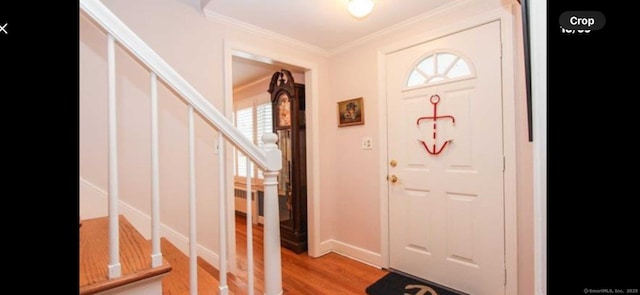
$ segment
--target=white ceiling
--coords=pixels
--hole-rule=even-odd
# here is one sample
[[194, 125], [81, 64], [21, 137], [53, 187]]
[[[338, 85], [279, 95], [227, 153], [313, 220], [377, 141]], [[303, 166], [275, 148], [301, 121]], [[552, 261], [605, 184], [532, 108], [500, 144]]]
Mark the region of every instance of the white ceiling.
[[299, 41], [328, 52], [332, 52], [349, 43], [379, 31], [383, 29], [421, 15], [445, 4], [453, 2], [453, 0], [374, 0], [375, 5], [371, 14], [362, 19], [357, 19], [349, 14], [346, 7], [349, 0], [210, 0], [202, 7], [206, 15], [213, 18], [229, 19], [256, 27]]
[[[362, 19], [357, 19], [348, 14], [346, 7], [349, 0], [208, 0], [204, 0], [203, 11], [208, 18], [234, 23], [254, 28], [289, 39], [320, 52], [324, 52], [328, 55], [350, 45], [350, 44], [384, 29], [423, 15], [436, 8], [455, 1], [456, 0], [374, 0], [375, 5], [371, 14]], [[234, 87], [241, 86], [271, 74], [282, 67], [251, 61], [241, 58], [234, 58], [233, 69]]]
[[289, 68], [276, 65], [263, 63], [249, 59], [234, 56], [232, 61], [233, 87], [235, 89], [264, 78], [270, 79], [274, 72], [279, 71], [284, 68]]

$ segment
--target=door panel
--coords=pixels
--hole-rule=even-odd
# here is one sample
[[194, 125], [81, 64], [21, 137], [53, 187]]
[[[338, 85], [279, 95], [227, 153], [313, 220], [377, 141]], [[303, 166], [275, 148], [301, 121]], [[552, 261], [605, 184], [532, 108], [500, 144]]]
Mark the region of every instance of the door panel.
[[[397, 167], [388, 167], [390, 175], [398, 176], [398, 182], [389, 182], [390, 267], [471, 294], [504, 294], [504, 208], [503, 175], [500, 25], [495, 21], [389, 54], [386, 61], [388, 120], [388, 161], [397, 160]], [[407, 86], [408, 81], [430, 80], [438, 82], [428, 84]], [[420, 62], [431, 55], [431, 61]]]

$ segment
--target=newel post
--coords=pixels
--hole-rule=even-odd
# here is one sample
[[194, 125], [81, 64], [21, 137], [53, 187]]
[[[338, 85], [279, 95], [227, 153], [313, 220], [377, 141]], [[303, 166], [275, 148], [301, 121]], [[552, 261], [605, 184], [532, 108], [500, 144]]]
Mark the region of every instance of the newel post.
[[277, 176], [282, 167], [282, 153], [276, 145], [277, 137], [274, 133], [265, 133], [262, 139], [264, 143], [263, 150], [266, 154], [268, 166], [264, 173], [264, 179], [263, 183], [264, 187], [264, 251], [265, 295], [278, 295], [283, 293], [282, 288], [281, 254], [280, 249], [280, 223], [278, 197], [278, 185]]

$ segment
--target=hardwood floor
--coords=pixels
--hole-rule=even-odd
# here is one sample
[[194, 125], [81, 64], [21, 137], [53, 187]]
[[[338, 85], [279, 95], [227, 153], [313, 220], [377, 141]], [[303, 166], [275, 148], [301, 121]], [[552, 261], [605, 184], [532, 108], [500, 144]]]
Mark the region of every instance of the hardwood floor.
[[[308, 294], [319, 295], [355, 294], [366, 295], [365, 289], [388, 272], [368, 265], [367, 265], [334, 253], [330, 253], [318, 258], [311, 258], [306, 252], [298, 254], [281, 247], [282, 265], [283, 294], [300, 295]], [[164, 294], [188, 294], [188, 258], [166, 240], [162, 239], [162, 253], [173, 267], [172, 271], [163, 281]], [[235, 219], [236, 223], [236, 250], [237, 260], [236, 264], [238, 271], [236, 275], [228, 274], [228, 284], [230, 293], [237, 295], [248, 294], [247, 282], [246, 241], [246, 218], [238, 214]], [[254, 225], [253, 229], [254, 267], [254, 294], [264, 294], [263, 235], [263, 225]], [[218, 270], [202, 259], [198, 257], [199, 294], [217, 294], [218, 276]], [[215, 282], [209, 281], [203, 283], [201, 277], [207, 275], [213, 277]], [[203, 291], [203, 286], [210, 288]], [[178, 282], [168, 282], [171, 280], [178, 280]]]
[[[366, 287], [373, 283], [387, 273], [387, 272], [331, 252], [319, 258], [311, 258], [306, 252], [298, 254], [281, 247], [283, 294], [312, 294], [316, 295], [329, 294], [355, 294], [364, 295]], [[120, 233], [123, 270], [123, 279], [131, 279], [133, 275], [147, 277], [157, 272], [164, 273], [171, 270], [162, 280], [164, 295], [189, 295], [189, 258], [163, 237], [161, 241], [161, 247], [165, 264], [159, 269], [147, 270], [150, 260], [150, 242], [144, 239], [129, 223], [125, 218], [121, 217], [120, 222], [122, 226]], [[106, 267], [108, 260], [108, 252], [106, 240], [108, 227], [106, 218], [83, 220], [80, 235], [80, 271], [80, 284], [83, 294], [90, 294], [108, 289], [115, 282], [106, 280]], [[231, 294], [247, 294], [246, 231], [246, 217], [238, 215], [235, 219], [236, 223], [237, 258], [236, 265], [238, 270], [236, 275], [228, 274], [228, 285]], [[254, 225], [253, 229], [254, 267], [255, 294], [264, 294], [263, 249], [263, 225]], [[202, 259], [198, 257], [198, 295], [211, 295], [218, 294], [218, 271]], [[129, 247], [129, 245], [143, 245], [140, 247]]]
[[[298, 254], [281, 247], [283, 290], [285, 294], [366, 294], [365, 289], [388, 272], [334, 253], [330, 253], [318, 258], [311, 258], [306, 252]], [[256, 294], [262, 294], [264, 289], [263, 256], [263, 225], [253, 225], [254, 267]], [[236, 221], [237, 265], [239, 270], [235, 281], [246, 282], [246, 218], [240, 215], [236, 215]]]

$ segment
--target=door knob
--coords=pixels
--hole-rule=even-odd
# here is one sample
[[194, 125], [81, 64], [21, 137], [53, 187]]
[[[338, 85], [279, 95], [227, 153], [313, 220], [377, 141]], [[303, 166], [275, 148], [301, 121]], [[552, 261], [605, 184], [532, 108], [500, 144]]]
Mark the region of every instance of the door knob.
[[391, 183], [396, 183], [398, 181], [398, 177], [396, 175], [392, 175], [389, 177], [388, 175], [387, 179], [391, 181]]

